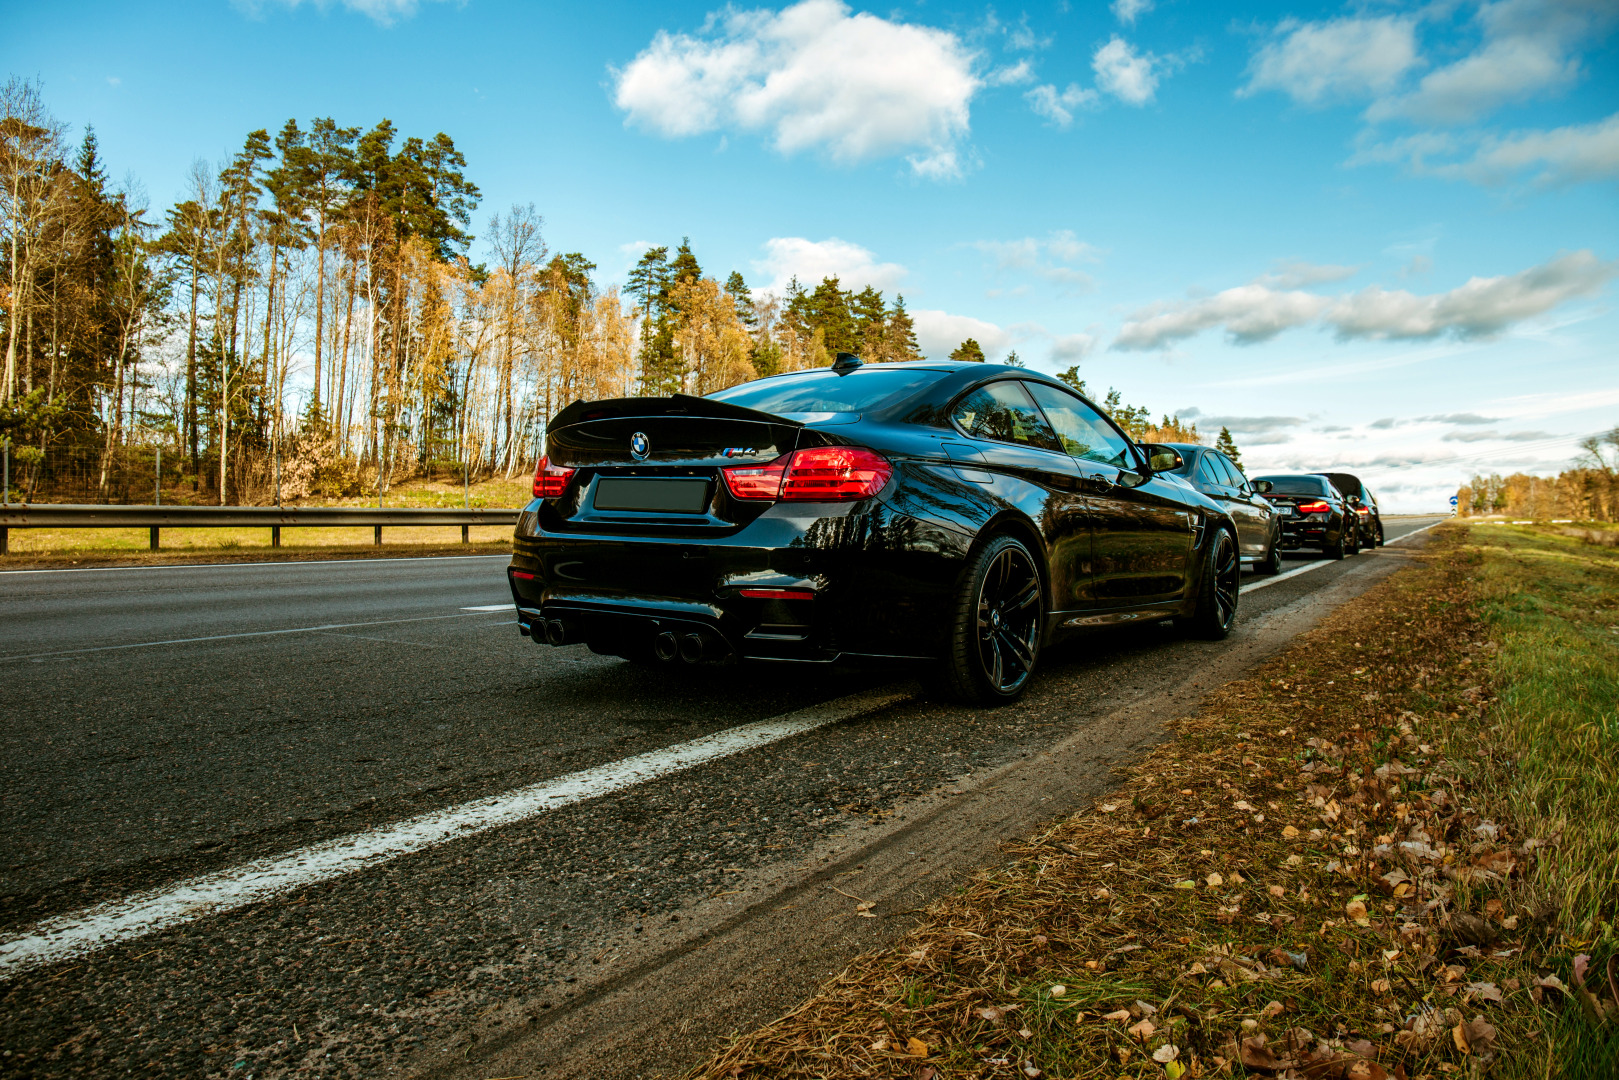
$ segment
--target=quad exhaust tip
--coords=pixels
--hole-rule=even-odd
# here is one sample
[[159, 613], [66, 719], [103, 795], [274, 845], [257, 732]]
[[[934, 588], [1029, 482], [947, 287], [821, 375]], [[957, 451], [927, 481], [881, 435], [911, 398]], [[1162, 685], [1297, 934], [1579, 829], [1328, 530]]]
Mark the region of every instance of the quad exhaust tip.
[[673, 661], [681, 652], [680, 642], [672, 631], [665, 631], [656, 635], [653, 645], [655, 655], [660, 661], [667, 662]]
[[544, 634], [546, 641], [553, 646], [560, 646], [569, 643], [568, 625], [562, 619], [550, 619], [545, 622]]
[[688, 664], [696, 664], [702, 660], [706, 649], [706, 643], [702, 634], [695, 632], [688, 632], [681, 637], [679, 644], [679, 654], [681, 659]]

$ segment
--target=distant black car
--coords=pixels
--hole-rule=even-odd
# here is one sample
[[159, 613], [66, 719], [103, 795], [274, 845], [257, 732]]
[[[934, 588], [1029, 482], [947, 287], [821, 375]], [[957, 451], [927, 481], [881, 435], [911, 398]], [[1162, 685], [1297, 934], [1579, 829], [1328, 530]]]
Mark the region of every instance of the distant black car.
[[1356, 512], [1359, 524], [1358, 533], [1360, 545], [1366, 547], [1376, 547], [1384, 545], [1384, 531], [1376, 498], [1360, 479], [1352, 474], [1337, 472], [1320, 473], [1327, 478]]
[[1220, 451], [1197, 444], [1169, 443], [1183, 458], [1183, 466], [1171, 471], [1220, 505], [1232, 518], [1238, 530], [1240, 554], [1243, 562], [1250, 564], [1261, 574], [1272, 575], [1280, 572], [1281, 527], [1279, 515], [1264, 496], [1256, 490], [1237, 466]]
[[1136, 444], [1091, 403], [1048, 375], [996, 365], [922, 362], [870, 365], [842, 356], [836, 366], [755, 380], [705, 397], [632, 398], [573, 403], [552, 418], [531, 501], [519, 517], [509, 577], [522, 632], [557, 645], [585, 642], [592, 650], [651, 664], [774, 660], [828, 662], [846, 657], [931, 660], [945, 687], [959, 698], [987, 704], [1013, 699], [1025, 689], [1043, 647], [1078, 631], [1172, 617], [1200, 637], [1223, 638], [1236, 618], [1239, 566], [1236, 524], [1220, 506], [1165, 472], [1183, 464], [1175, 449]]
[[1302, 547], [1319, 547], [1329, 558], [1340, 559], [1359, 550], [1359, 517], [1344, 497], [1323, 474], [1303, 474], [1299, 475], [1269, 475], [1253, 478], [1254, 487], [1261, 491], [1280, 515], [1283, 550], [1292, 550]]

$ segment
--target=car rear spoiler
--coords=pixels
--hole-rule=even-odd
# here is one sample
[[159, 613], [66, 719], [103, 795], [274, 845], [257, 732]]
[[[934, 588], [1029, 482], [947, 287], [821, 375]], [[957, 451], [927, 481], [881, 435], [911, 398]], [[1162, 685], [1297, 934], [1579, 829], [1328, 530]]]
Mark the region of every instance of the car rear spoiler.
[[587, 401], [577, 400], [564, 408], [551, 421], [550, 428], [557, 429], [579, 423], [605, 419], [686, 416], [747, 421], [799, 428], [805, 426], [802, 422], [713, 399], [682, 394], [675, 394], [667, 397], [632, 397]]

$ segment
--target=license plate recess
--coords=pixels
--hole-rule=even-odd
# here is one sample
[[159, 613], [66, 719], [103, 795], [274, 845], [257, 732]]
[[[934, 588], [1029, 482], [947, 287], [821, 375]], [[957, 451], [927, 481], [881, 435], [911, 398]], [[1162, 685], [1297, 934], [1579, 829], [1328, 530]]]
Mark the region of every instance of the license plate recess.
[[707, 479], [604, 477], [596, 482], [592, 505], [595, 510], [695, 514], [705, 513], [709, 502], [710, 483]]

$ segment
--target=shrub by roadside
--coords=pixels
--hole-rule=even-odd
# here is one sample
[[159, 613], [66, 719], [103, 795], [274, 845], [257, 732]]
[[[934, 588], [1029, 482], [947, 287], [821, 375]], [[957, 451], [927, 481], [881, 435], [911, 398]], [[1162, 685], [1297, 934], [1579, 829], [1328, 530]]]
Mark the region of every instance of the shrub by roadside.
[[[744, 1037], [695, 1072], [695, 1077], [948, 1076], [1008, 1077], [1269, 1075], [1367, 1079], [1489, 1072], [1499, 1075], [1609, 1075], [1619, 992], [1604, 986], [1614, 948], [1612, 885], [1591, 874], [1579, 911], [1567, 908], [1575, 858], [1613, 857], [1612, 841], [1571, 812], [1616, 814], [1614, 788], [1589, 787], [1558, 816], [1520, 812], [1545, 767], [1593, 772], [1588, 753], [1558, 751], [1537, 764], [1533, 721], [1557, 694], [1495, 708], [1492, 673], [1520, 652], [1485, 636], [1500, 608], [1498, 554], [1466, 546], [1464, 529], [1446, 528], [1417, 566], [1396, 575], [1250, 677], [1219, 689], [1100, 804], [1008, 849], [1010, 862], [981, 872], [961, 893], [938, 902], [896, 947], [863, 956], [790, 1016]], [[1549, 582], [1530, 560], [1509, 595], [1529, 596]]]

